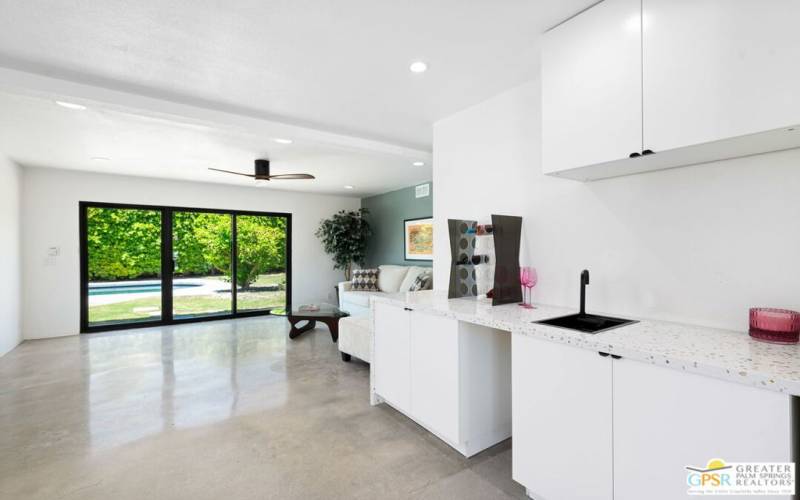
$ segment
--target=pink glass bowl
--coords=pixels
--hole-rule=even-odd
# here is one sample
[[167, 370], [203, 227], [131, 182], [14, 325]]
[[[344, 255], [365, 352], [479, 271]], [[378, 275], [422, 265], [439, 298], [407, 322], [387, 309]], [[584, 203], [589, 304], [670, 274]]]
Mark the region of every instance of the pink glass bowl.
[[798, 343], [800, 339], [800, 313], [791, 310], [771, 308], [750, 308], [750, 328], [749, 333], [752, 338], [773, 343], [792, 344]]

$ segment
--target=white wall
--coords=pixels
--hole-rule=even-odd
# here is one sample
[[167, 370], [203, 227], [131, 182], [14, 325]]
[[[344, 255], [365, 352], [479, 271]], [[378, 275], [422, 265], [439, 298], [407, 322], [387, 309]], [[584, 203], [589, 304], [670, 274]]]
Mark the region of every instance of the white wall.
[[536, 266], [541, 277], [533, 300], [555, 305], [577, 306], [580, 269], [591, 270], [591, 283], [587, 292], [587, 308], [591, 311], [668, 320], [746, 330], [748, 307], [761, 305], [800, 309], [800, 150], [789, 151], [588, 183], [546, 177], [540, 173], [540, 88], [537, 80], [506, 92], [434, 124], [435, 239], [434, 284], [446, 288], [449, 274], [448, 218], [472, 218], [486, 221], [491, 213], [524, 216], [522, 263]]
[[21, 176], [19, 167], [0, 155], [0, 243], [0, 261], [3, 265], [3, 274], [0, 283], [0, 356], [4, 355], [18, 345], [22, 339], [21, 328], [21, 261], [20, 206]]
[[[52, 169], [24, 168], [22, 206], [23, 242], [23, 330], [25, 338], [41, 338], [77, 334], [79, 330], [79, 233], [78, 201], [87, 201], [284, 212], [292, 213], [293, 235], [292, 253], [293, 273], [292, 303], [296, 305], [303, 303], [335, 300], [333, 287], [342, 277], [342, 272], [332, 270], [332, 261], [324, 252], [314, 233], [320, 220], [342, 209], [357, 209], [360, 205], [360, 199], [200, 183], [98, 174]], [[47, 248], [59, 246], [61, 255], [48, 264]]]

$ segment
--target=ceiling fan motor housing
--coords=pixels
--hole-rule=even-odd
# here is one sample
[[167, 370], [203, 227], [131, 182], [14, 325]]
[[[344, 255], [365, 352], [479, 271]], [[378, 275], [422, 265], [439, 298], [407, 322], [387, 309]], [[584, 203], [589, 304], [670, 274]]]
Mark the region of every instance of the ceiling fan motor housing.
[[262, 178], [260, 177], [268, 178], [270, 174], [270, 164], [269, 160], [263, 159], [255, 159], [255, 174], [256, 178]]

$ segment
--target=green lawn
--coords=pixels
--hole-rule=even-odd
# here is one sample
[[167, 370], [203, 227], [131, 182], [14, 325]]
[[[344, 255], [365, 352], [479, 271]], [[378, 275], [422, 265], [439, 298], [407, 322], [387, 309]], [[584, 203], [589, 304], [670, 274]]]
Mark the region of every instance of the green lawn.
[[[141, 320], [149, 318], [156, 318], [160, 315], [161, 299], [157, 296], [150, 296], [118, 303], [94, 306], [89, 308], [89, 323], [95, 323], [128, 320]], [[231, 294], [220, 293], [211, 295], [179, 296], [174, 296], [174, 316], [188, 316], [231, 312]], [[285, 304], [285, 291], [239, 291], [237, 295], [238, 311], [278, 307], [282, 308]], [[281, 284], [285, 279], [284, 273], [261, 275], [252, 286], [256, 287], [271, 284]]]
[[[275, 273], [273, 274], [267, 274], [259, 275], [255, 282], [250, 287], [256, 287], [268, 285], [280, 284], [285, 282], [285, 273]], [[228, 282], [230, 280], [226, 277], [222, 276], [210, 276], [205, 279], [211, 279]]]

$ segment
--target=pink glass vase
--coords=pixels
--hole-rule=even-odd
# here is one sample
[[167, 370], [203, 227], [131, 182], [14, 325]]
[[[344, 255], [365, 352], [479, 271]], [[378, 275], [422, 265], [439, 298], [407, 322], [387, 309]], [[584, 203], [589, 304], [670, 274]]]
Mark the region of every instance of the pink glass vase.
[[800, 338], [800, 313], [791, 310], [771, 308], [751, 308], [749, 316], [750, 320], [750, 326], [749, 333], [751, 337], [755, 339], [772, 343], [789, 344], [796, 344]]

